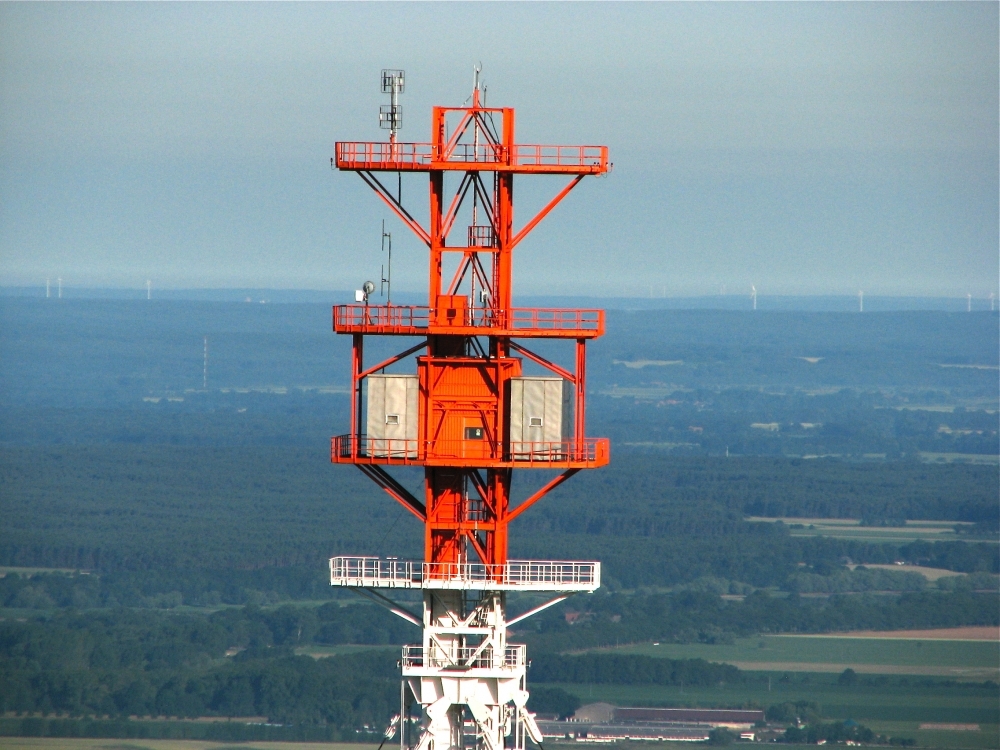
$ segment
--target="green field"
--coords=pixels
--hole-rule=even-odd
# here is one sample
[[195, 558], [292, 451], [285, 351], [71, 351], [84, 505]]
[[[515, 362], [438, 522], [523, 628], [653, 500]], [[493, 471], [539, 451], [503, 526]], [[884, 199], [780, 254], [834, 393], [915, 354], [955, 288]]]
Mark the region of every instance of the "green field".
[[979, 641], [884, 639], [777, 635], [738, 639], [731, 644], [638, 644], [601, 650], [605, 652], [638, 654], [671, 659], [700, 658], [709, 661], [731, 663], [744, 670], [759, 671], [841, 671], [849, 666], [859, 673], [946, 676], [956, 679], [997, 679], [1000, 662], [1000, 643]]
[[794, 537], [812, 537], [821, 536], [842, 539], [880, 543], [884, 542], [904, 544], [919, 540], [932, 541], [994, 541], [986, 539], [971, 538], [957, 534], [955, 530], [955, 526], [972, 526], [971, 523], [947, 521], [907, 521], [904, 527], [861, 526], [859, 519], [842, 518], [837, 519], [784, 517], [747, 517], [748, 522], [771, 523], [780, 521], [788, 526], [790, 535]]

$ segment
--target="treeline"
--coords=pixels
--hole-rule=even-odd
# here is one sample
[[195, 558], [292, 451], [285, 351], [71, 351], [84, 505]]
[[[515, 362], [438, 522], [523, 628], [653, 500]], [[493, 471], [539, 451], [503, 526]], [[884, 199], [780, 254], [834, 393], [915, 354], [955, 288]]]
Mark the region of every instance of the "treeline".
[[727, 642], [731, 639], [761, 633], [818, 633], [867, 629], [882, 630], [1000, 624], [996, 594], [917, 592], [893, 596], [866, 594], [836, 595], [826, 599], [801, 598], [796, 593], [785, 598], [773, 597], [761, 590], [749, 595], [742, 601], [724, 601], [718, 595], [689, 591], [673, 594], [625, 595], [600, 593], [568, 603], [577, 616], [569, 623], [563, 612], [543, 612], [525, 623], [526, 627], [517, 633], [535, 653], [550, 653], [623, 643], [653, 641], [674, 642]]
[[[398, 703], [397, 657], [391, 652], [360, 652], [318, 660], [293, 655], [295, 645], [319, 641], [328, 635], [314, 610], [291, 608], [267, 612], [251, 609], [221, 611], [212, 615], [163, 615], [125, 610], [89, 615], [65, 613], [46, 621], [0, 622], [0, 711], [58, 713], [74, 716], [265, 716], [277, 723], [326, 724], [350, 730], [384, 721]], [[363, 606], [341, 618], [333, 607], [327, 612], [343, 630], [355, 614], [371, 614], [372, 607]]]

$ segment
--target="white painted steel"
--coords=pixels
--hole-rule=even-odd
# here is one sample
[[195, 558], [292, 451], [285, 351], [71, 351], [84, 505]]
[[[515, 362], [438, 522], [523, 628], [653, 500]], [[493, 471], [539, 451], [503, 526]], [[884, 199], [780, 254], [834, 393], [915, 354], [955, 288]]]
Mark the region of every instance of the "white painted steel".
[[416, 458], [417, 452], [419, 385], [417, 375], [388, 374], [372, 374], [367, 377], [368, 396], [367, 401], [367, 419], [368, 455], [376, 457], [405, 458]]
[[547, 456], [569, 438], [572, 418], [570, 406], [571, 383], [559, 377], [516, 377], [510, 379], [509, 389], [510, 441], [509, 452], [514, 460], [524, 460], [537, 451]]
[[506, 565], [487, 565], [479, 563], [445, 564], [372, 557], [335, 557], [330, 559], [331, 585], [344, 587], [508, 591], [518, 590], [584, 592], [591, 592], [600, 587], [600, 562], [510, 560]]

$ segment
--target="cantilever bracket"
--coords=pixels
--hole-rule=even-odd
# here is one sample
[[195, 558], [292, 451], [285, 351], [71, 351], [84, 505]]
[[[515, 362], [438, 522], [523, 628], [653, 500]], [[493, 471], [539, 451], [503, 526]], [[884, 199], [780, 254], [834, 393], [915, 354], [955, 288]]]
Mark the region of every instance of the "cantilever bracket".
[[543, 367], [548, 369], [557, 375], [577, 385], [577, 377], [573, 374], [538, 355], [513, 341], [509, 341], [509, 346]]
[[419, 627], [423, 627], [423, 622], [417, 616], [405, 609], [386, 597], [373, 591], [358, 588], [353, 590], [357, 593], [367, 598], [384, 607], [394, 614], [411, 623]]
[[430, 235], [403, 207], [397, 198], [369, 171], [358, 170], [357, 173], [415, 234], [429, 247], [431, 243]]
[[507, 627], [513, 625], [533, 615], [567, 599], [572, 594], [566, 594], [555, 598], [520, 615], [506, 622]]
[[355, 464], [359, 470], [374, 481], [388, 494], [412, 513], [422, 522], [426, 522], [426, 507], [404, 487], [383, 469], [378, 465]]
[[507, 250], [512, 250], [565, 196], [584, 178], [585, 174], [579, 174], [558, 194], [529, 222], [520, 231], [511, 241]]
[[549, 492], [556, 487], [567, 480], [581, 470], [573, 468], [565, 471], [550, 481], [539, 490], [523, 502], [506, 516], [506, 522], [510, 522]]
[[358, 380], [364, 378], [378, 370], [386, 367], [414, 353], [428, 344], [426, 339], [413, 347], [359, 373], [357, 377]]

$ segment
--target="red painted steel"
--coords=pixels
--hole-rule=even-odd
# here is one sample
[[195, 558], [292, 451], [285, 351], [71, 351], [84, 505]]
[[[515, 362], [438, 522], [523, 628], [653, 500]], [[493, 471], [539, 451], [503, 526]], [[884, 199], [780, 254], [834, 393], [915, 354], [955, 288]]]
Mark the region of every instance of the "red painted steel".
[[[604, 311], [595, 309], [515, 308], [512, 303], [512, 251], [585, 177], [609, 172], [608, 147], [516, 144], [514, 109], [482, 107], [478, 88], [469, 107], [433, 107], [431, 141], [423, 143], [338, 142], [335, 148], [335, 166], [358, 174], [430, 250], [427, 306], [340, 305], [333, 309], [333, 331], [353, 336], [351, 432], [331, 440], [331, 462], [355, 464], [425, 524], [425, 560], [432, 578], [477, 559], [491, 575], [502, 576], [507, 559], [507, 523], [580, 470], [602, 466], [609, 462], [609, 440], [585, 437], [585, 343], [605, 333]], [[522, 361], [512, 350], [552, 371], [574, 389], [572, 437], [556, 440], [525, 442], [511, 439], [507, 395], [511, 378], [520, 376]], [[416, 439], [368, 437], [362, 425], [364, 379], [421, 349], [426, 353], [416, 359], [419, 389]], [[513, 179], [516, 174], [560, 174], [573, 176], [569, 183], [518, 231], [514, 230]], [[426, 172], [429, 180], [429, 225], [423, 226], [401, 203], [401, 196], [380, 181], [379, 172]], [[427, 341], [367, 368], [362, 360], [364, 335], [420, 336]], [[576, 345], [573, 373], [513, 342], [514, 338], [561, 338]], [[514, 468], [546, 468], [563, 472], [518, 506], [511, 509], [511, 476]], [[381, 467], [397, 465], [425, 466], [423, 500], [416, 498]], [[462, 246], [448, 245], [448, 237], [466, 203], [473, 203], [471, 220], [462, 231]], [[462, 253], [458, 266], [447, 287], [442, 277], [445, 253]], [[445, 173], [463, 174], [454, 196], [445, 194]]]

